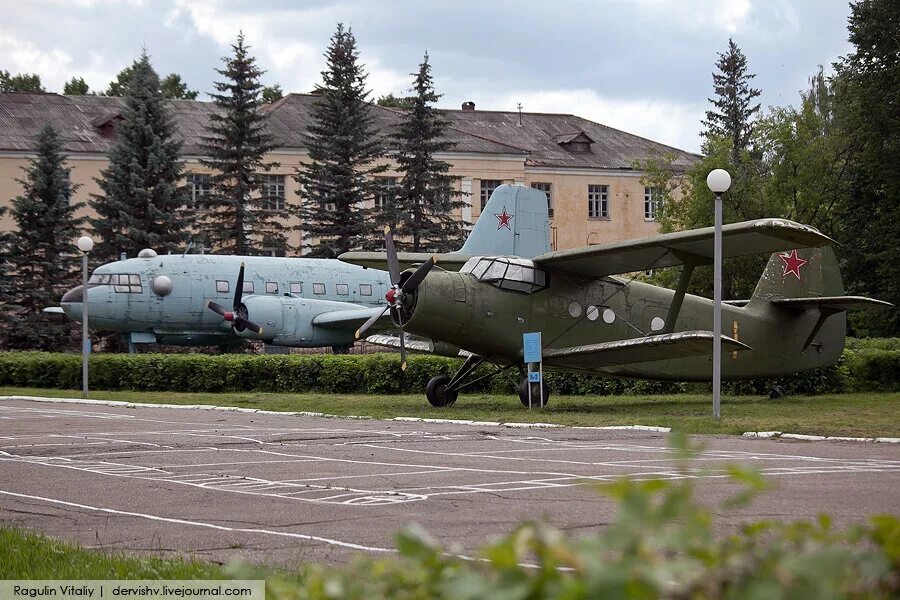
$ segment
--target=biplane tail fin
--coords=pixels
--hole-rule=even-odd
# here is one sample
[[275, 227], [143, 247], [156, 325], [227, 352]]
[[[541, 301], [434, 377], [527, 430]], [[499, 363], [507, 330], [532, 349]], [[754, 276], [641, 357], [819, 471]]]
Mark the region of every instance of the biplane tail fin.
[[837, 259], [831, 245], [811, 248], [800, 248], [793, 250], [773, 253], [754, 291], [753, 298], [769, 301], [776, 301], [780, 299], [830, 297], [843, 297], [844, 290]]
[[459, 253], [463, 255], [488, 256], [516, 256], [524, 258], [533, 258], [551, 251], [549, 232], [548, 200], [545, 192], [525, 186], [504, 184], [497, 187], [491, 195], [478, 220]]

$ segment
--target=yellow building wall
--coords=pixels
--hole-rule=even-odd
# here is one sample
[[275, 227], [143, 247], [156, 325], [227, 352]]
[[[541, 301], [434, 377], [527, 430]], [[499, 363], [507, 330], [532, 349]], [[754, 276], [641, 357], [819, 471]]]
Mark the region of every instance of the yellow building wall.
[[[644, 187], [637, 172], [587, 171], [572, 171], [530, 168], [522, 157], [485, 158], [474, 156], [448, 156], [442, 158], [452, 164], [450, 174], [458, 178], [457, 189], [463, 191], [467, 206], [457, 213], [458, 217], [474, 224], [480, 215], [480, 189], [482, 180], [498, 180], [506, 183], [528, 185], [538, 182], [550, 183], [554, 215], [551, 220], [551, 237], [555, 250], [641, 237], [658, 233], [658, 223], [644, 219]], [[75, 200], [87, 203], [91, 195], [100, 191], [95, 180], [107, 163], [105, 157], [74, 156], [67, 161], [73, 183], [80, 185], [74, 196]], [[30, 160], [26, 155], [0, 155], [0, 206], [9, 206], [11, 199], [22, 193], [22, 187], [16, 180], [24, 177], [22, 169]], [[299, 200], [297, 182], [292, 178], [298, 167], [306, 158], [306, 153], [291, 151], [275, 151], [267, 158], [280, 164], [268, 173], [285, 176], [286, 203], [296, 205]], [[588, 219], [588, 185], [608, 185], [609, 219]], [[185, 158], [184, 173], [209, 173], [196, 158]], [[301, 243], [300, 232], [292, 230], [289, 234], [289, 246], [294, 254]], [[14, 230], [15, 225], [8, 213], [0, 218], [0, 231]], [[387, 170], [382, 176], [399, 177], [395, 163], [386, 159]], [[286, 218], [287, 224], [296, 225], [296, 218]], [[92, 214], [88, 207], [80, 211], [80, 215]]]

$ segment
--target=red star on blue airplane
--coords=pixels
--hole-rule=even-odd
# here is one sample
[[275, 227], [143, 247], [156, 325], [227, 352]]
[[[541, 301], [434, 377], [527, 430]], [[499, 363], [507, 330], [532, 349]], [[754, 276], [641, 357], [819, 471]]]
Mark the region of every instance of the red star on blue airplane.
[[503, 227], [511, 230], [510, 222], [514, 215], [507, 213], [505, 206], [501, 213], [495, 215], [498, 219], [498, 230]]

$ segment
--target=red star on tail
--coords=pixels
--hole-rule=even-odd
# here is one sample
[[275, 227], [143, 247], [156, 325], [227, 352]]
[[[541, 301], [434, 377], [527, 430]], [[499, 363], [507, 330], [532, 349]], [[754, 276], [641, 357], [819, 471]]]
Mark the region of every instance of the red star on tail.
[[498, 219], [498, 230], [503, 227], [511, 230], [510, 222], [514, 215], [508, 214], [504, 206], [502, 213], [498, 214], [495, 213], [495, 215]]
[[784, 263], [783, 278], [792, 273], [798, 280], [801, 280], [800, 268], [810, 261], [797, 257], [797, 250], [795, 249], [789, 254], [779, 254]]

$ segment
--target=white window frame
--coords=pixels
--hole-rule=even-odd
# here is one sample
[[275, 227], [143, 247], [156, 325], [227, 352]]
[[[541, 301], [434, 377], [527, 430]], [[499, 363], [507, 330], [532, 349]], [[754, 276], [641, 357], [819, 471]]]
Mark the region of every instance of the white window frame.
[[389, 201], [393, 202], [396, 197], [397, 191], [399, 187], [399, 177], [375, 177], [376, 189], [374, 197], [374, 208], [382, 210], [387, 206]]
[[200, 173], [186, 173], [186, 180], [189, 187], [190, 197], [186, 206], [189, 210], [206, 210], [209, 208], [202, 199], [212, 195], [212, 186], [211, 175]]
[[262, 200], [261, 205], [262, 210], [269, 211], [284, 211], [286, 207], [286, 175], [266, 174], [263, 178], [261, 189]]
[[548, 215], [551, 219], [554, 214], [553, 208], [552, 195], [552, 184], [548, 182], [532, 182], [531, 185], [532, 188], [544, 192], [547, 197]]
[[608, 190], [608, 185], [600, 184], [588, 184], [588, 219], [595, 219], [610, 220], [608, 199], [609, 195]]
[[644, 196], [644, 221], [657, 221], [658, 216], [663, 203], [662, 196], [662, 189], [657, 187], [645, 187]]
[[503, 180], [492, 180], [484, 179], [480, 181], [480, 190], [481, 210], [484, 210], [489, 200], [491, 195], [496, 188], [503, 184]]

